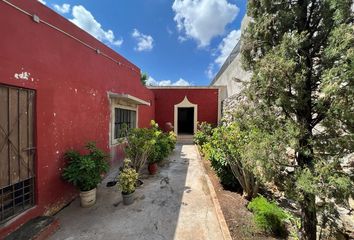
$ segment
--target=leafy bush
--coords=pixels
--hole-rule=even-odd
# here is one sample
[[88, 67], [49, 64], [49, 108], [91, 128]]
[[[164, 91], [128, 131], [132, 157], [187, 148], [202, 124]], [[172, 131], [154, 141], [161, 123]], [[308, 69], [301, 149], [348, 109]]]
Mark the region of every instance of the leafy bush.
[[171, 130], [168, 134], [168, 143], [170, 147], [170, 151], [171, 153], [174, 149], [177, 142], [177, 138], [176, 134], [172, 131]]
[[126, 138], [127, 144], [125, 151], [126, 155], [131, 161], [131, 165], [137, 173], [140, 173], [141, 168], [143, 167], [147, 160], [155, 145], [156, 141], [154, 137], [153, 133], [150, 129], [144, 128], [134, 128], [129, 131]]
[[257, 226], [266, 232], [271, 233], [277, 236], [286, 236], [287, 232], [285, 224], [285, 221], [291, 217], [287, 213], [273, 202], [269, 202], [265, 197], [260, 196], [253, 199], [248, 205], [248, 209], [254, 213], [254, 219]]
[[205, 158], [209, 160], [211, 164], [211, 166], [220, 180], [220, 182], [225, 188], [229, 189], [238, 190], [240, 187], [238, 181], [233, 174], [229, 165], [227, 161], [226, 160], [226, 156], [223, 151], [217, 147], [215, 142], [211, 143], [205, 143], [202, 147], [202, 153], [204, 154]]
[[154, 140], [154, 143], [148, 157], [148, 162], [151, 163], [161, 162], [164, 159], [172, 152], [175, 146], [176, 142], [176, 137], [174, 133], [172, 132], [168, 133], [164, 133], [161, 129], [159, 129], [158, 125], [155, 121], [151, 121], [151, 126], [149, 130], [151, 135]]
[[247, 150], [248, 146], [246, 146], [249, 135], [248, 131], [244, 130], [236, 121], [216, 128], [211, 128], [211, 124], [204, 123], [200, 124], [195, 138], [195, 142], [200, 145], [202, 152], [206, 158], [210, 160], [213, 168], [220, 179], [221, 183], [225, 186], [240, 190], [241, 187], [246, 199], [252, 199], [258, 193], [259, 183], [253, 171], [255, 165], [253, 160], [249, 161], [246, 161], [242, 154]]
[[89, 152], [85, 155], [81, 155], [78, 151], [72, 150], [65, 153], [64, 157], [69, 161], [67, 166], [64, 170], [62, 175], [65, 180], [71, 183], [76, 186], [82, 191], [88, 191], [96, 188], [98, 184], [102, 181], [102, 175], [108, 171], [109, 167], [108, 163], [106, 161], [107, 155], [101, 150], [96, 147], [95, 143], [91, 142], [85, 146]]
[[214, 130], [211, 125], [205, 122], [199, 124], [198, 129], [194, 137], [194, 142], [199, 145], [204, 156], [207, 159], [211, 162], [211, 165], [214, 170], [219, 178], [222, 185], [227, 188], [232, 189], [239, 189], [239, 184], [237, 179], [235, 178], [227, 161], [227, 157], [224, 151], [222, 151], [221, 144], [223, 144], [222, 139], [219, 134], [216, 127]]
[[136, 182], [138, 178], [138, 174], [135, 170], [135, 169], [130, 166], [131, 165], [131, 161], [129, 159], [125, 159], [124, 161], [124, 165], [118, 177], [118, 186], [120, 190], [121, 190], [123, 194], [129, 194], [134, 192], [136, 188]]
[[259, 186], [259, 182], [254, 173], [254, 169], [255, 163], [254, 159], [249, 160], [251, 161], [246, 161], [242, 154], [244, 149], [247, 151], [245, 143], [247, 142], [249, 133], [241, 128], [237, 122], [227, 124], [226, 126], [221, 126], [214, 130], [215, 135], [219, 142], [219, 146], [221, 150], [226, 156], [226, 160], [231, 169], [233, 174], [238, 181], [241, 186], [242, 186], [244, 197], [249, 200], [256, 196], [258, 192]]
[[198, 124], [198, 129], [194, 136], [194, 143], [200, 146], [201, 146], [208, 142], [209, 139], [212, 134], [212, 132], [213, 128], [212, 128], [211, 124], [205, 122], [201, 122], [203, 123]]
[[176, 142], [176, 137], [173, 132], [165, 133], [159, 129], [158, 124], [151, 120], [151, 128], [137, 128], [129, 130], [127, 133], [126, 142], [127, 140], [127, 146], [125, 151], [128, 158], [131, 159], [131, 166], [139, 173], [141, 169], [147, 161], [151, 163], [159, 162], [166, 158], [173, 150], [175, 146]]
[[156, 163], [161, 161], [170, 154], [170, 145], [168, 141], [168, 135], [160, 130], [157, 123], [155, 121], [151, 121], [150, 125], [151, 125], [150, 129], [149, 130], [151, 133], [151, 135], [154, 140], [154, 145], [153, 145], [148, 157], [148, 162], [151, 163]]

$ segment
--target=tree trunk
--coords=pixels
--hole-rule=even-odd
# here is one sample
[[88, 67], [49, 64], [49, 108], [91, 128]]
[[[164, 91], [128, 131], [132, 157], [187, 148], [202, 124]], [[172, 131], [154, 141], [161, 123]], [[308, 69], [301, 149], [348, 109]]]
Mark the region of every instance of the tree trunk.
[[308, 194], [304, 193], [304, 199], [301, 203], [302, 215], [301, 220], [302, 218], [302, 230], [301, 228], [302, 238], [300, 239], [309, 240], [316, 240], [316, 235], [317, 227], [316, 229], [317, 223], [316, 212], [315, 199], [315, 195], [311, 194]]
[[252, 172], [248, 171], [243, 168], [241, 163], [229, 162], [229, 164], [233, 174], [240, 184], [243, 189], [243, 195], [245, 199], [250, 200], [256, 196], [258, 192], [259, 187], [258, 183], [255, 178], [255, 177]]
[[[310, 193], [302, 192], [303, 199], [300, 203], [302, 216], [301, 219], [301, 227], [302, 239], [307, 240], [316, 240], [317, 227], [317, 221], [315, 199], [315, 195]], [[299, 143], [298, 162], [302, 169], [306, 168], [313, 172], [314, 172], [313, 145], [312, 147], [311, 140], [312, 136], [309, 124], [305, 124], [307, 125], [307, 129], [304, 134], [300, 139]]]
[[[316, 240], [317, 227], [317, 221], [315, 199], [315, 195], [310, 193], [302, 192], [303, 199], [300, 203], [301, 209], [301, 231], [302, 235], [301, 239], [308, 240]], [[309, 116], [307, 114], [307, 119], [302, 118], [303, 122], [306, 127], [305, 131], [304, 131], [302, 136], [299, 141], [299, 148], [297, 160], [300, 167], [303, 169], [307, 168], [312, 172], [314, 172], [313, 145], [312, 147], [311, 141], [312, 135], [310, 126], [308, 118]]]
[[[309, 49], [305, 47], [304, 49], [305, 56], [304, 54], [305, 63], [307, 68], [307, 72], [305, 76], [305, 80], [301, 89], [299, 93], [299, 102], [302, 103], [297, 110], [297, 116], [298, 122], [302, 128], [301, 129], [302, 133], [299, 137], [299, 145], [297, 161], [299, 166], [303, 169], [309, 169], [314, 174], [314, 153], [313, 146], [311, 142], [313, 137], [312, 132], [312, 125], [311, 127], [313, 111], [312, 106], [312, 88], [313, 84], [312, 79], [312, 60], [310, 57]], [[315, 195], [310, 193], [302, 192], [303, 198], [300, 202], [302, 214], [302, 223], [301, 225], [302, 239], [307, 240], [316, 240], [317, 228], [316, 230], [317, 222], [315, 200]], [[303, 5], [303, 9], [302, 13], [306, 12]], [[306, 15], [302, 16], [305, 17]]]

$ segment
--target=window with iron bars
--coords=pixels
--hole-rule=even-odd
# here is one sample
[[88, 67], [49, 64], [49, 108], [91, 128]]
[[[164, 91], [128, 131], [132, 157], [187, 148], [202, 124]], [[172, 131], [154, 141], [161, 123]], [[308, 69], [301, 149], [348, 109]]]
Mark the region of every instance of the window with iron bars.
[[126, 123], [126, 127], [129, 129], [137, 127], [136, 126], [136, 111], [132, 110], [125, 109], [119, 108], [115, 108], [115, 112], [114, 132], [114, 139], [118, 139], [125, 136], [124, 135], [123, 127]]
[[1, 203], [0, 223], [3, 223], [34, 205], [34, 178], [30, 178], [23, 181], [8, 186], [0, 189], [0, 205]]

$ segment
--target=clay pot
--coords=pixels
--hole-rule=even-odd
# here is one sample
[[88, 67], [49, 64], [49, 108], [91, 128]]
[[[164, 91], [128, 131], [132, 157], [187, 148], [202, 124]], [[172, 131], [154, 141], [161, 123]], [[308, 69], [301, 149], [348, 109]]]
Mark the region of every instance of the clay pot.
[[153, 175], [157, 173], [157, 169], [158, 169], [157, 163], [150, 163], [148, 166], [148, 170], [150, 175]]

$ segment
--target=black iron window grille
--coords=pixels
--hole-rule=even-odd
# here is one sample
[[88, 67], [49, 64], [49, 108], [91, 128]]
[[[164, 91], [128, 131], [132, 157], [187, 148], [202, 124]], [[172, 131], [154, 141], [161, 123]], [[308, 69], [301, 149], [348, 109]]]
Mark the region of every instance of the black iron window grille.
[[0, 217], [0, 223], [3, 223], [34, 205], [34, 178], [30, 178], [25, 180], [5, 187], [0, 189], [0, 206], [1, 210]]
[[115, 113], [114, 132], [114, 139], [118, 139], [119, 138], [124, 137], [123, 127], [125, 123], [128, 129], [135, 128], [136, 126], [136, 111], [132, 110], [125, 109], [119, 108], [115, 108]]

